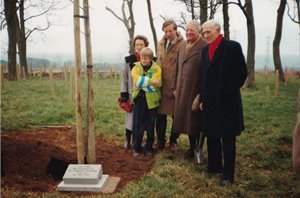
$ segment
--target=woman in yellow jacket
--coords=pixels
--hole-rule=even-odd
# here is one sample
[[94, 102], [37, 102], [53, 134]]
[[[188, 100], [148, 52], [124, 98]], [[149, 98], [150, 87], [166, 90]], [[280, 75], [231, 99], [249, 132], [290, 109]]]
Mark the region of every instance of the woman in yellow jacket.
[[148, 47], [142, 49], [140, 53], [140, 62], [136, 63], [131, 72], [133, 80], [133, 93], [132, 95], [134, 103], [133, 125], [134, 143], [134, 148], [133, 153], [134, 157], [138, 157], [142, 151], [142, 146], [143, 134], [146, 129], [147, 135], [147, 139], [145, 147], [145, 152], [147, 156], [152, 156], [153, 150], [154, 136], [154, 132], [155, 118], [157, 113], [157, 109], [159, 105], [159, 101], [161, 97], [160, 89], [161, 85], [161, 70], [160, 66], [156, 64], [153, 60], [153, 51]]

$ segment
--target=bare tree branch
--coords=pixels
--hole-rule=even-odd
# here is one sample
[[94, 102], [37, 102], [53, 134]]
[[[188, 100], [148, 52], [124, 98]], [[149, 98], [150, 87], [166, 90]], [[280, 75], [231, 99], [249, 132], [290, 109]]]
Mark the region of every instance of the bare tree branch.
[[[294, 16], [292, 16], [290, 12], [290, 7], [288, 2], [287, 4], [287, 13], [290, 19], [295, 23], [300, 24], [300, 16], [299, 18], [300, 13], [299, 13], [300, 12], [300, 8], [297, 8], [300, 6], [296, 5], [297, 9], [297, 12], [296, 10], [295, 12], [295, 7], [294, 10]], [[298, 21], [296, 18], [297, 16], [296, 15], [296, 11], [297, 13], [298, 11]]]

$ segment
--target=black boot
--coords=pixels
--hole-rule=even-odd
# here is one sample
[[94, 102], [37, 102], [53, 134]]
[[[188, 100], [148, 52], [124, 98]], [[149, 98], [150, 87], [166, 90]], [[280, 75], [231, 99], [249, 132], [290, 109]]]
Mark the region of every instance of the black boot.
[[124, 146], [124, 148], [129, 149], [131, 146], [131, 139], [132, 131], [127, 129], [126, 130], [126, 136]]
[[193, 159], [194, 157], [194, 151], [196, 147], [196, 136], [194, 135], [188, 135], [189, 139], [190, 147], [188, 151], [186, 152], [184, 157], [187, 159]]

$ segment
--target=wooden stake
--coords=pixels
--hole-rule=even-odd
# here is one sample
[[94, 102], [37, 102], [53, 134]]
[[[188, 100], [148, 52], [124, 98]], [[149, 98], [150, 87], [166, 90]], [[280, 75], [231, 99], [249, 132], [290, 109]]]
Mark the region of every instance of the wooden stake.
[[69, 78], [68, 75], [68, 68], [65, 64], [64, 66], [64, 76], [65, 82], [66, 92], [68, 92], [68, 82]]
[[23, 65], [22, 68], [23, 80], [27, 80], [26, 79], [25, 67]]
[[52, 96], [55, 96], [55, 87], [53, 77], [53, 71], [52, 67], [50, 67], [49, 72], [49, 78], [51, 86], [51, 90]]
[[70, 99], [73, 103], [75, 101], [74, 92], [74, 67], [73, 67], [71, 68], [70, 69], [69, 87], [69, 93]]
[[88, 141], [87, 162], [90, 164], [94, 164], [96, 163], [95, 150], [95, 144], [94, 123], [94, 107], [93, 103], [94, 101], [93, 80], [93, 74], [92, 55], [91, 40], [89, 10], [89, 4], [88, 0], [84, 0], [84, 17], [85, 15], [84, 22], [85, 32], [86, 50], [87, 70], [88, 84], [87, 105], [87, 123]]
[[82, 116], [81, 97], [81, 87], [80, 82], [81, 84], [80, 78], [81, 68], [80, 70], [81, 62], [81, 55], [80, 34], [80, 26], [79, 13], [80, 15], [79, 8], [79, 0], [75, 0], [73, 1], [74, 21], [74, 31], [75, 55], [76, 73], [75, 77], [76, 99], [76, 119], [77, 149], [77, 156], [78, 164], [84, 164], [84, 150], [83, 139], [82, 120]]
[[16, 68], [17, 70], [17, 81], [21, 80], [20, 79], [20, 65], [18, 63]]
[[288, 84], [289, 76], [288, 69], [289, 68], [285, 67], [285, 86], [289, 85]]
[[4, 88], [4, 67], [5, 66], [1, 65], [1, 90], [5, 89]]

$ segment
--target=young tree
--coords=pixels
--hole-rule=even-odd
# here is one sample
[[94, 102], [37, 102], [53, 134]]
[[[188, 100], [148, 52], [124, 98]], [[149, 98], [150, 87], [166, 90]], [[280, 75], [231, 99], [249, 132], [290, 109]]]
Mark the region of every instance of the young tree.
[[[122, 17], [118, 16], [112, 9], [106, 6], [106, 10], [107, 10], [110, 12], [119, 20], [124, 24], [127, 30], [129, 37], [129, 52], [130, 54], [134, 53], [135, 49], [134, 51], [133, 43], [135, 28], [135, 23], [133, 11], [133, 0], [123, 0], [121, 9], [122, 13]], [[126, 15], [126, 12], [129, 12], [129, 16]]]
[[278, 10], [277, 9], [277, 14], [276, 29], [274, 38], [273, 43], [273, 58], [275, 69], [279, 71], [279, 77], [280, 81], [285, 82], [284, 72], [283, 72], [281, 60], [280, 51], [280, 44], [282, 33], [282, 28], [283, 18], [287, 1], [288, 0], [280, 0], [280, 4]]

